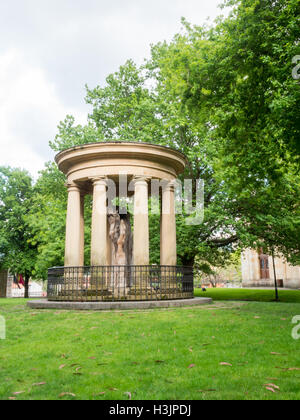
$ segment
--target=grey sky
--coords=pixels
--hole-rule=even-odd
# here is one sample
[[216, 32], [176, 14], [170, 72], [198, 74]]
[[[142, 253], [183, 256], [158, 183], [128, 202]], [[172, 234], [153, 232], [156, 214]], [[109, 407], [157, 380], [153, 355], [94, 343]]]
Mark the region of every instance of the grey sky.
[[222, 12], [217, 7], [221, 0], [83, 0], [0, 0], [0, 164], [26, 168], [34, 175], [44, 166], [44, 162], [54, 157], [47, 143], [56, 135], [58, 122], [68, 113], [74, 114], [79, 123], [85, 121], [88, 108], [84, 103], [85, 83], [92, 87], [98, 84], [103, 85], [108, 74], [115, 71], [129, 58], [139, 63], [149, 54], [150, 44], [171, 39], [181, 28], [180, 18], [183, 16], [194, 25], [204, 23], [209, 16], [212, 20]]

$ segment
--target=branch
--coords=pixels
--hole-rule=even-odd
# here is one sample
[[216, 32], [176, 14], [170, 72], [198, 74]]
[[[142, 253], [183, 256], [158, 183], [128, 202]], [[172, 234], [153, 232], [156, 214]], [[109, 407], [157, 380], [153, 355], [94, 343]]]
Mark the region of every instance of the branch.
[[238, 236], [236, 235], [233, 236], [229, 238], [221, 239], [214, 239], [210, 241], [209, 241], [213, 247], [221, 247], [226, 246], [235, 242], [238, 240]]

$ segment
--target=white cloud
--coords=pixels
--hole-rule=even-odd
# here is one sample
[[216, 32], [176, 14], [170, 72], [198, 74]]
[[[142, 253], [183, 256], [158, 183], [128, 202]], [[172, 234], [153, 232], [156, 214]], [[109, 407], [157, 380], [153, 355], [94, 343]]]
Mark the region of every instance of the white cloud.
[[36, 175], [38, 170], [42, 169], [46, 160], [52, 159], [53, 155], [48, 145], [49, 140], [53, 139], [57, 131], [56, 126], [68, 112], [76, 116], [78, 122], [85, 123], [86, 115], [74, 108], [68, 108], [63, 105], [56, 93], [54, 84], [47, 80], [42, 69], [28, 64], [23, 53], [16, 49], [11, 49], [0, 56], [0, 165], [9, 165], [24, 168]]
[[57, 131], [57, 124], [68, 114], [73, 114], [79, 123], [84, 123], [89, 110], [84, 102], [85, 90], [83, 86], [87, 83], [91, 88], [98, 84], [103, 85], [108, 74], [117, 71], [120, 65], [130, 58], [139, 63], [150, 54], [150, 44], [171, 39], [181, 28], [180, 17], [184, 17], [193, 24], [203, 24], [209, 15], [213, 19], [222, 12], [216, 7], [222, 0], [113, 0], [109, 1], [105, 0], [12, 0], [0, 2], [0, 164], [26, 168], [35, 175], [44, 166], [44, 162], [53, 158], [53, 154], [48, 146], [48, 142], [53, 139]]

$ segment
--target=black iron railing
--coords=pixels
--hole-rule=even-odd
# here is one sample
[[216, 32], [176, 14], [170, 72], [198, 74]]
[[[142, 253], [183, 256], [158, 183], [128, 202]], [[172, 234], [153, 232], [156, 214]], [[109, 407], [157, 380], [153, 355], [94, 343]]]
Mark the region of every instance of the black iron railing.
[[55, 267], [48, 270], [48, 290], [47, 292], [48, 300], [57, 301], [131, 301], [166, 300], [191, 298], [194, 296], [193, 267], [167, 266], [93, 266], [91, 267]]

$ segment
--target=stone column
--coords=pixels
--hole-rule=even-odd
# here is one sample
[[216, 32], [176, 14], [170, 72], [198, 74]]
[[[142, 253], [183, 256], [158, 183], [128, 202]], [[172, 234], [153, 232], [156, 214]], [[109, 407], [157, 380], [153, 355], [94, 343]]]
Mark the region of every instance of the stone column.
[[80, 206], [80, 266], [84, 266], [84, 233], [85, 229], [84, 218], [84, 198], [85, 196], [82, 192], [81, 194], [80, 201], [81, 199]]
[[134, 265], [149, 265], [149, 231], [148, 208], [148, 182], [147, 178], [139, 177], [134, 179], [134, 225], [133, 248], [133, 259]]
[[78, 185], [73, 183], [71, 184], [67, 184], [68, 192], [68, 202], [67, 209], [66, 230], [65, 253], [65, 267], [77, 267], [83, 265], [83, 253], [84, 243], [83, 230], [84, 226], [83, 217], [83, 196]]
[[103, 266], [107, 265], [107, 185], [106, 178], [102, 177], [93, 179], [93, 201], [92, 220], [91, 243], [91, 266]]
[[161, 243], [160, 250], [161, 256], [160, 254], [161, 265], [176, 266], [177, 262], [176, 234], [176, 225], [175, 202], [175, 189], [174, 182], [170, 182], [162, 188], [162, 195], [161, 218], [161, 237], [160, 239]]

